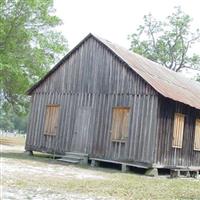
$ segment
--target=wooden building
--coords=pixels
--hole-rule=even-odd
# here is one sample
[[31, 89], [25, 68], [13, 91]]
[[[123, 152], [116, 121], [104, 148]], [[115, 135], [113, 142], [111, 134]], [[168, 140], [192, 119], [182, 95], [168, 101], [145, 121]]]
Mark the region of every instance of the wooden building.
[[29, 120], [28, 131], [25, 148], [28, 151], [38, 151], [61, 154], [68, 152], [84, 153], [88, 154], [89, 158], [111, 162], [128, 163], [134, 166], [162, 168], [185, 167], [200, 167], [200, 83], [187, 79], [176, 73], [139, 55], [132, 53], [125, 49], [108, 41], [93, 35], [89, 34], [37, 83], [33, 87], [29, 89], [28, 94], [31, 95], [32, 105]]

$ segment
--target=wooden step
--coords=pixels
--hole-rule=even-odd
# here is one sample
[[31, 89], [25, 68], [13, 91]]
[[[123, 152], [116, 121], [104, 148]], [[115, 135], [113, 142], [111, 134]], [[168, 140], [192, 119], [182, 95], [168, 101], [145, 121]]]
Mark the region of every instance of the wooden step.
[[76, 164], [77, 163], [84, 164], [88, 164], [88, 154], [79, 153], [73, 152], [66, 152], [64, 156], [63, 154], [60, 159], [60, 157], [56, 156], [58, 161], [69, 162], [67, 163], [72, 163]]
[[82, 157], [88, 157], [88, 154], [84, 153], [74, 152], [65, 152], [65, 155], [70, 155]]
[[61, 157], [63, 158], [61, 159], [65, 159], [78, 160], [79, 161], [85, 159], [82, 157], [71, 155], [66, 155]]
[[56, 160], [58, 161], [70, 163], [77, 164], [80, 162], [78, 160], [74, 160], [63, 158], [59, 159]]

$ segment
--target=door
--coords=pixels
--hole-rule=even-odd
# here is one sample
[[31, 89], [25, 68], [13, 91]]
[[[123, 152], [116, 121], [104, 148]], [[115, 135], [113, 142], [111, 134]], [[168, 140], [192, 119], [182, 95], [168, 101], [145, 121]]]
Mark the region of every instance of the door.
[[89, 142], [89, 132], [91, 117], [91, 107], [80, 107], [77, 112], [76, 117], [74, 129], [74, 131], [72, 135], [71, 151], [74, 152], [76, 152], [87, 153]]

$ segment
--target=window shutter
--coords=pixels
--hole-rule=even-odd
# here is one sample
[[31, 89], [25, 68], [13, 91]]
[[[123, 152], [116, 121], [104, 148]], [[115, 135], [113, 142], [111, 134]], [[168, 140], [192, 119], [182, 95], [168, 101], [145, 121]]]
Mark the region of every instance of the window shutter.
[[183, 136], [184, 129], [184, 125], [185, 115], [179, 113], [175, 113], [174, 120], [173, 138], [173, 142], [172, 147], [177, 148], [182, 148]]
[[194, 146], [194, 150], [196, 150], [200, 151], [200, 119], [198, 119], [196, 120], [195, 131]]
[[111, 136], [112, 140], [124, 140], [128, 137], [128, 133], [129, 117], [129, 108], [119, 107], [115, 107], [117, 108], [113, 108], [112, 126], [112, 134]]
[[46, 114], [45, 123], [44, 134], [47, 135], [56, 135], [58, 126], [59, 109], [59, 105], [47, 105]]

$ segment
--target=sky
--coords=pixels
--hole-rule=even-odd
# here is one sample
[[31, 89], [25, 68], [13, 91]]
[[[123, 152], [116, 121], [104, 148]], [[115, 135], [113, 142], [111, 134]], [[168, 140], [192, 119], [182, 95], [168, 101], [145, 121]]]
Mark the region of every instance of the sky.
[[[62, 19], [63, 23], [59, 28], [59, 29], [63, 34], [68, 41], [69, 49], [71, 49], [83, 39], [88, 33], [93, 33], [103, 38], [111, 41], [127, 48], [128, 50], [130, 47], [130, 41], [128, 41], [128, 35], [135, 32], [137, 28], [143, 21], [143, 16], [146, 14], [151, 13], [156, 19], [163, 20], [169, 15], [173, 12], [175, 6], [180, 6], [185, 13], [190, 15], [193, 19], [193, 23], [192, 24], [193, 28], [200, 28], [200, 13], [199, 9], [200, 5], [200, 0], [136, 0], [138, 1], [132, 0], [54, 0], [54, 7], [56, 11], [56, 15]], [[200, 54], [200, 43], [193, 48], [193, 52]], [[195, 72], [190, 72], [185, 74], [189, 76], [194, 76]]]
[[[60, 28], [67, 40], [68, 40], [70, 49], [72, 48], [86, 36], [90, 32], [116, 43], [127, 48], [131, 47], [130, 46], [130, 41], [127, 40], [128, 35], [134, 32], [137, 28], [143, 21], [143, 16], [151, 12], [154, 17], [161, 20], [172, 13], [174, 6], [181, 6], [182, 10], [193, 18], [193, 24], [196, 28], [200, 27], [200, 10], [199, 12], [200, 0], [148, 0], [136, 0], [138, 1], [130, 0], [54, 0], [54, 7], [56, 10], [56, 14], [63, 20], [63, 24]], [[200, 49], [200, 43], [199, 45], [199, 51]]]

